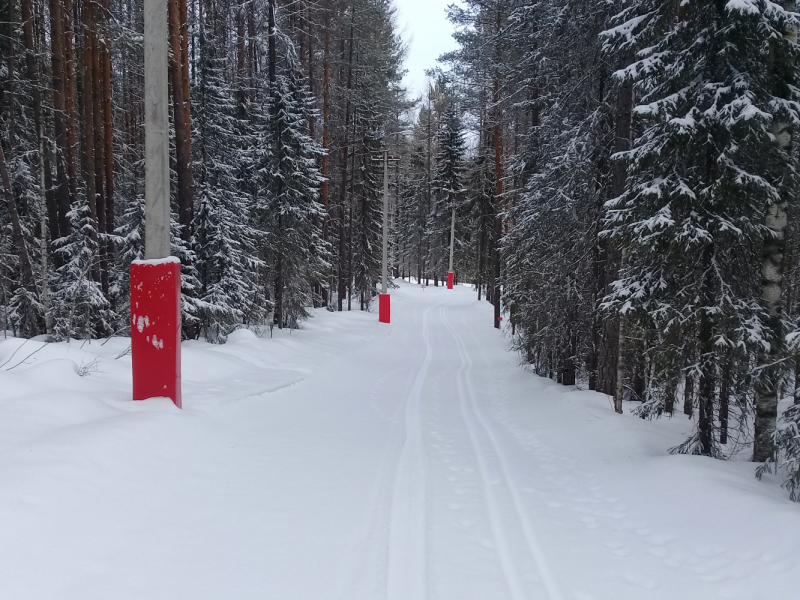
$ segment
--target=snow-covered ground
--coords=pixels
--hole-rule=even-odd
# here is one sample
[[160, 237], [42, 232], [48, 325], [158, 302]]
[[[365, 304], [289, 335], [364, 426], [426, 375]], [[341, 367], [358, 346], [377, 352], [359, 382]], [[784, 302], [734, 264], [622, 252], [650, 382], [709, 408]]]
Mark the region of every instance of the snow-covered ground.
[[653, 423], [614, 414], [606, 396], [556, 385], [521, 368], [500, 333], [491, 327], [491, 307], [463, 286], [451, 291], [403, 284], [392, 295], [392, 325], [379, 325], [376, 314], [317, 312], [301, 331], [265, 339], [240, 330], [222, 347], [192, 341], [183, 345], [184, 411], [165, 400], [130, 402], [130, 360], [125, 339], [66, 345], [0, 338], [0, 599], [5, 600], [248, 600], [426, 600], [600, 600], [795, 599], [800, 578], [800, 506], [790, 502], [776, 479], [756, 482], [751, 464], [665, 454], [689, 429], [684, 417]]

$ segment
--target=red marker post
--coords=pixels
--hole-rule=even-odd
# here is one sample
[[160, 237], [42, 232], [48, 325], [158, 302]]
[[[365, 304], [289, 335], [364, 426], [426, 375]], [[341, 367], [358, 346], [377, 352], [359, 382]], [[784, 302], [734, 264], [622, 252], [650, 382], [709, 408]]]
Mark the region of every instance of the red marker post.
[[175, 256], [163, 259], [134, 261], [131, 266], [131, 335], [133, 378], [133, 400], [142, 400], [154, 397], [170, 397], [178, 408], [182, 408], [180, 355], [181, 345], [180, 278], [180, 262]]
[[390, 300], [391, 296], [388, 294], [379, 294], [379, 322], [384, 323], [390, 323], [391, 310], [390, 309]]

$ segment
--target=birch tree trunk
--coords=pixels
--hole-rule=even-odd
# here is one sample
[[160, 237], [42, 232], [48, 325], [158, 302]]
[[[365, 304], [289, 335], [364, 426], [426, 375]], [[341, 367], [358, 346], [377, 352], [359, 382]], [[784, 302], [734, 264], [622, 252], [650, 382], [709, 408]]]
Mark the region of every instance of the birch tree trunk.
[[[784, 194], [779, 201], [769, 206], [766, 211], [765, 224], [770, 233], [764, 241], [762, 257], [761, 301], [766, 315], [765, 329], [769, 334], [769, 350], [759, 353], [758, 364], [762, 377], [755, 389], [755, 424], [753, 458], [753, 462], [764, 462], [774, 457], [774, 436], [777, 417], [779, 377], [778, 363], [783, 353], [782, 307], [783, 261], [786, 246], [785, 233], [788, 222], [787, 214], [788, 200]], [[788, 152], [792, 137], [789, 123], [777, 123], [773, 129], [781, 149]]]
[[[761, 351], [758, 357], [758, 365], [761, 376], [755, 387], [755, 418], [753, 462], [764, 462], [774, 457], [775, 449], [774, 437], [777, 418], [780, 370], [779, 362], [784, 353], [784, 339], [782, 321], [783, 264], [786, 247], [785, 235], [788, 222], [788, 196], [782, 189], [780, 199], [766, 208], [765, 223], [769, 233], [764, 242], [762, 256], [761, 299], [762, 307], [766, 314], [765, 328], [769, 336], [769, 351]], [[792, 124], [787, 122], [773, 122], [772, 132], [782, 153], [790, 154], [792, 143]], [[793, 28], [786, 32], [786, 37], [797, 43], [797, 31]]]

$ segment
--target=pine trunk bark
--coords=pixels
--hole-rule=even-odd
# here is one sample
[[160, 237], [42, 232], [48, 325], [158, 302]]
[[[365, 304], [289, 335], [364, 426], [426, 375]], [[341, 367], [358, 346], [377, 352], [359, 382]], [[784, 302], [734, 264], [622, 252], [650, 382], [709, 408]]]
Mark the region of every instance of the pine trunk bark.
[[90, 0], [84, 5], [83, 20], [83, 48], [84, 52], [83, 91], [84, 125], [84, 176], [87, 201], [91, 215], [95, 232], [97, 232], [97, 180], [95, 174], [95, 147], [94, 84], [96, 41], [94, 34], [94, 12], [95, 4], [94, 0]]
[[51, 28], [51, 52], [53, 89], [54, 127], [56, 147], [56, 169], [57, 185], [55, 189], [55, 195], [57, 215], [57, 227], [53, 234], [54, 238], [68, 236], [71, 230], [71, 226], [68, 216], [71, 202], [69, 168], [70, 159], [68, 129], [66, 114], [66, 84], [67, 77], [64, 50], [64, 22], [62, 1], [58, 0], [50, 0]]
[[73, 0], [63, 0], [64, 5], [62, 14], [63, 20], [63, 48], [65, 72], [64, 109], [66, 120], [67, 142], [67, 165], [69, 184], [69, 201], [70, 205], [76, 201], [78, 193], [78, 151], [75, 100], [75, 78], [74, 43], [75, 35], [73, 21]]
[[171, 70], [173, 106], [173, 114], [175, 129], [176, 159], [176, 168], [178, 184], [177, 194], [179, 217], [182, 239], [187, 242], [191, 240], [193, 215], [193, 182], [191, 152], [190, 123], [187, 119], [189, 112], [188, 97], [186, 93], [188, 85], [184, 79], [188, 77], [188, 51], [184, 53], [181, 33], [185, 28], [185, 22], [181, 23], [181, 16], [186, 13], [185, 0], [169, 0], [169, 28], [172, 53]]
[[111, 41], [109, 33], [109, 0], [102, 0], [102, 6], [104, 39], [102, 57], [103, 83], [102, 105], [103, 109], [104, 133], [105, 208], [105, 233], [114, 234], [115, 223], [114, 182], [113, 115], [111, 71]]

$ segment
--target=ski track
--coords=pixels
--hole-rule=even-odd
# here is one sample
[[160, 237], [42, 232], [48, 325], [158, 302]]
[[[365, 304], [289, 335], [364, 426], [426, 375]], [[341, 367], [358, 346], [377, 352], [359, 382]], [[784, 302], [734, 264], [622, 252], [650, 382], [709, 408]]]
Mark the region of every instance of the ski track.
[[477, 459], [484, 498], [488, 508], [488, 514], [494, 545], [498, 550], [501, 570], [513, 599], [518, 600], [525, 600], [524, 587], [517, 569], [506, 532], [501, 523], [501, 513], [495, 491], [496, 487], [490, 479], [486, 456], [478, 442], [473, 419], [469, 417], [466, 397], [469, 392], [467, 391], [466, 372], [470, 365], [468, 357], [464, 353], [442, 307], [440, 314], [443, 323], [455, 340], [461, 364], [456, 375], [456, 387], [458, 394], [461, 414], [469, 436], [471, 447]]
[[386, 578], [386, 600], [425, 600], [427, 596], [427, 470], [423, 434], [420, 418], [422, 391], [433, 357], [429, 323], [429, 315], [441, 302], [426, 309], [422, 318], [422, 333], [426, 351], [423, 363], [416, 375], [413, 386], [405, 401], [405, 438], [396, 464], [390, 513]]
[[450, 323], [444, 308], [441, 313], [443, 323], [455, 340], [462, 363], [458, 373], [458, 388], [462, 412], [479, 465], [493, 533], [499, 545], [503, 571], [514, 600], [526, 598], [523, 585], [512, 557], [508, 543], [506, 529], [502, 526], [495, 482], [489, 479], [487, 464], [487, 452], [478, 440], [476, 429], [481, 429], [483, 436], [488, 440], [489, 452], [496, 457], [502, 479], [505, 483], [511, 497], [517, 518], [532, 558], [540, 575], [543, 586], [551, 600], [560, 600], [564, 598], [525, 510], [521, 495], [514, 482], [508, 464], [493, 431], [477, 406], [476, 397], [470, 374], [473, 367], [473, 362], [463, 340], [457, 331]]

